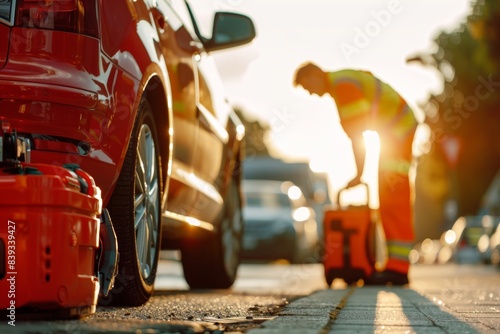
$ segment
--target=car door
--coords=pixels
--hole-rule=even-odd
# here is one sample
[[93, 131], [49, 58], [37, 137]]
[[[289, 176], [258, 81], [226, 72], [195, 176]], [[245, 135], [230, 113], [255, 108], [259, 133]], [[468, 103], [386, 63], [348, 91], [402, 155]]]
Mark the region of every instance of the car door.
[[164, 214], [180, 218], [176, 215], [186, 216], [190, 215], [196, 195], [198, 186], [193, 174], [193, 167], [195, 163], [196, 143], [198, 139], [198, 118], [196, 104], [196, 98], [198, 87], [196, 77], [195, 49], [193, 39], [189, 31], [175, 9], [174, 4], [168, 0], [153, 1], [157, 8], [152, 12], [159, 16], [155, 19], [159, 26], [162, 51], [170, 77], [173, 118], [172, 169], [167, 199], [163, 209]]
[[224, 150], [228, 143], [229, 137], [225, 126], [229, 117], [231, 109], [224, 94], [223, 86], [212, 58], [204, 49], [203, 45], [196, 35], [196, 29], [193, 25], [191, 15], [184, 0], [171, 0], [171, 3], [182, 20], [192, 39], [191, 44], [194, 50], [192, 55], [195, 93], [194, 100], [196, 110], [197, 124], [196, 140], [192, 144], [194, 152], [191, 178], [197, 186], [196, 198], [193, 207], [190, 212], [190, 216], [206, 222], [212, 222], [216, 217], [222, 208], [223, 202], [220, 192], [220, 185], [217, 181], [223, 178], [221, 174], [223, 164], [225, 160], [225, 154]]
[[206, 222], [213, 222], [218, 215], [223, 206], [223, 200], [221, 194], [221, 190], [227, 177], [223, 175], [228, 151], [229, 137], [227, 130], [227, 123], [232, 109], [225, 95], [224, 88], [214, 61], [210, 54], [204, 49], [196, 34], [196, 28], [193, 24], [195, 13], [190, 13], [185, 0], [171, 0], [176, 5], [176, 9], [193, 36], [193, 45], [196, 49], [193, 58], [195, 71], [196, 93], [196, 105], [198, 121], [198, 129], [193, 170], [193, 174], [199, 186], [194, 207], [191, 216]]
[[199, 87], [199, 93], [197, 101], [199, 124], [198, 142], [194, 167], [195, 174], [203, 181], [204, 187], [198, 192], [195, 202], [195, 214], [202, 220], [211, 222], [216, 219], [223, 207], [222, 193], [226, 180], [231, 177], [224, 172], [230, 173], [224, 168], [230, 151], [230, 137], [227, 130], [227, 123], [232, 109], [228, 102], [214, 62], [208, 53], [202, 52], [197, 60]]

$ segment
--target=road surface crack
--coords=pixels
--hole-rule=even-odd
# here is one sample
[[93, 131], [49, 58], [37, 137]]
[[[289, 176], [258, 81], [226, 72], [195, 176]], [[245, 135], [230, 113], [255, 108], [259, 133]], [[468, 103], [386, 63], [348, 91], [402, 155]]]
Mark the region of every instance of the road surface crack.
[[328, 334], [331, 329], [341, 311], [345, 306], [347, 302], [350, 297], [355, 291], [357, 287], [352, 285], [344, 296], [340, 301], [338, 305], [329, 312], [329, 319], [327, 323], [320, 331], [319, 333], [322, 334]]

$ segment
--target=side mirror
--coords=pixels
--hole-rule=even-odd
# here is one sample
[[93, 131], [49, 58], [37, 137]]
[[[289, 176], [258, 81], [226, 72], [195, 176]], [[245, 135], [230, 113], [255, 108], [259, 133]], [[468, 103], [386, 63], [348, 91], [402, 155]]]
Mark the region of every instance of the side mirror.
[[215, 15], [212, 36], [212, 38], [205, 43], [205, 47], [207, 51], [211, 51], [229, 48], [249, 43], [251, 41], [255, 38], [256, 34], [254, 25], [251, 19], [245, 15], [227, 12], [217, 12]]

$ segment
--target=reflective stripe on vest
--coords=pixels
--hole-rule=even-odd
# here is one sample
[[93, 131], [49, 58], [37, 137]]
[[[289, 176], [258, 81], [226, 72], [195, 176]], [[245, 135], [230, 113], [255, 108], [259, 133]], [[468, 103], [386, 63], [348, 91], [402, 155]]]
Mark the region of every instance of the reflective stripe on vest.
[[411, 166], [411, 162], [407, 160], [400, 158], [381, 158], [379, 165], [380, 170], [382, 170], [388, 172], [392, 172], [396, 174], [404, 175], [408, 175]]
[[[376, 129], [390, 132], [399, 138], [404, 138], [409, 134], [413, 132], [417, 124], [412, 110], [395, 90], [369, 73], [355, 70], [342, 70], [335, 72], [329, 72], [328, 76], [334, 90], [334, 99], [336, 103], [341, 121], [346, 121], [363, 116], [370, 118], [371, 123], [378, 125]], [[363, 96], [348, 102], [341, 102], [346, 99], [335, 94], [335, 87], [344, 83], [353, 86], [353, 89], [359, 89], [359, 94], [352, 94]]]
[[413, 245], [412, 243], [393, 241], [388, 241], [387, 243], [388, 257], [406, 261], [409, 261], [409, 255], [412, 249], [413, 249]]
[[[372, 113], [373, 100], [366, 88], [366, 83], [360, 78], [359, 73], [361, 72], [350, 70], [341, 70], [341, 71], [327, 73], [333, 89], [333, 94], [332, 98], [335, 100], [341, 121], [348, 121], [351, 119], [362, 117], [369, 117]], [[350, 93], [345, 93], [347, 88]], [[371, 91], [375, 92], [375, 88]]]
[[399, 138], [403, 139], [410, 134], [414, 132], [417, 125], [417, 122], [411, 109], [406, 105], [400, 116], [395, 121], [391, 126], [393, 134]]
[[349, 121], [349, 119], [353, 119], [360, 116], [370, 114], [370, 103], [365, 99], [358, 99], [357, 101], [346, 104], [339, 105], [337, 104], [339, 115], [342, 121]]

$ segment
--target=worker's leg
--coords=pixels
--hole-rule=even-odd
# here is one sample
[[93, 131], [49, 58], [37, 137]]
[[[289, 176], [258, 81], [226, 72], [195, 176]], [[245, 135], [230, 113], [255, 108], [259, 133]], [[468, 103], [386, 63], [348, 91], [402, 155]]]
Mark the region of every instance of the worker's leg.
[[401, 141], [385, 138], [386, 148], [383, 148], [384, 142], [382, 142], [379, 169], [379, 190], [380, 216], [386, 237], [388, 249], [388, 259], [384, 273], [375, 273], [368, 284], [384, 284], [388, 282], [399, 285], [408, 284], [409, 254], [414, 244], [413, 213], [413, 186], [410, 182], [409, 174], [410, 168], [413, 136]]
[[407, 274], [409, 269], [409, 260], [408, 256], [413, 246], [414, 242], [413, 215], [411, 199], [411, 189], [408, 174], [396, 173], [392, 171], [384, 170], [380, 170], [379, 176], [380, 214], [386, 237], [388, 250], [388, 261], [386, 265], [386, 270], [390, 270], [405, 274]]

